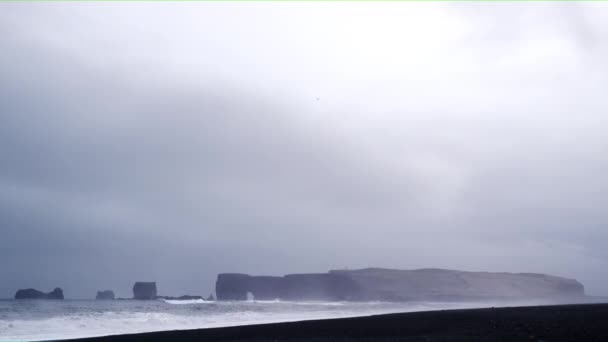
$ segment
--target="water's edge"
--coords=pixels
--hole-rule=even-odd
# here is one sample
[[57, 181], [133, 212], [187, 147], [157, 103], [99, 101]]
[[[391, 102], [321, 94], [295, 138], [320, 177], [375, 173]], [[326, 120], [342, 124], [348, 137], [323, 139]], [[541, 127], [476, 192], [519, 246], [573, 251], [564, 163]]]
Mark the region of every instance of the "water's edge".
[[[378, 302], [357, 303], [349, 302], [298, 302], [264, 301], [231, 302], [154, 300], [146, 301], [121, 300], [117, 301], [75, 300], [54, 301], [50, 300], [12, 301], [0, 301], [0, 340], [55, 340], [173, 330], [183, 330], [257, 324], [365, 316], [392, 313], [491, 307], [553, 304], [557, 303], [542, 301], [510, 302], [416, 302], [400, 303]], [[600, 300], [587, 299], [592, 303]]]

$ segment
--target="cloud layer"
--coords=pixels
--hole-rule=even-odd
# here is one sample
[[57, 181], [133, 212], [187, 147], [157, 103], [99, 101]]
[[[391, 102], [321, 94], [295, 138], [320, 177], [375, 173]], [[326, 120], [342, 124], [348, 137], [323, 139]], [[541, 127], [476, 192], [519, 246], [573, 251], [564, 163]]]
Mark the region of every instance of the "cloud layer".
[[604, 294], [608, 214], [603, 206], [608, 196], [608, 105], [604, 97], [608, 86], [606, 4], [273, 3], [21, 4], [0, 4], [0, 246], [0, 297], [11, 297], [19, 287], [63, 288], [68, 297], [87, 298], [107, 287], [126, 297], [134, 280], [157, 280], [161, 294], [208, 294], [217, 272], [234, 271], [264, 274], [325, 271], [330, 268], [378, 266], [401, 268], [431, 267], [552, 273], [580, 279], [592, 294]]

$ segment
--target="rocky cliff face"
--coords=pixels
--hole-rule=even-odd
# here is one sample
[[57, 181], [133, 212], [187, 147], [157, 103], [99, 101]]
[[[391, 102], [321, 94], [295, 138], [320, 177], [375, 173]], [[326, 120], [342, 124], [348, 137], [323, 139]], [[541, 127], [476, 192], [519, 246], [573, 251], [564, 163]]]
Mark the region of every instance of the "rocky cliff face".
[[155, 282], [136, 282], [133, 287], [133, 299], [145, 300], [156, 299], [157, 297], [157, 290]]
[[359, 297], [365, 300], [470, 300], [499, 299], [555, 298], [584, 295], [584, 287], [576, 280], [542, 274], [522, 273], [470, 272], [438, 269], [396, 270], [374, 268], [358, 270], [336, 270], [329, 273], [348, 275], [360, 287]]
[[262, 300], [272, 300], [276, 299], [293, 300], [331, 300], [336, 299], [345, 300], [356, 291], [356, 286], [349, 277], [339, 274], [324, 273], [322, 274], [293, 274], [282, 277], [264, 276], [252, 276], [244, 274], [219, 274], [216, 284], [216, 292], [218, 300], [246, 300], [248, 293], [251, 293], [255, 299]]
[[247, 293], [251, 290], [250, 276], [245, 274], [233, 273], [224, 273], [218, 275], [216, 282], [216, 293], [218, 300], [247, 300]]
[[115, 299], [115, 295], [113, 291], [109, 290], [104, 290], [106, 291], [98, 291], [96, 297], [97, 300], [113, 300]]
[[246, 300], [248, 293], [251, 293], [255, 299], [262, 300], [272, 300], [276, 299], [293, 300], [346, 300], [357, 292], [357, 285], [348, 277], [341, 274], [322, 273], [320, 274], [293, 274], [282, 277], [264, 276], [251, 276], [244, 274], [219, 274], [216, 284], [216, 292], [218, 300]]
[[29, 289], [21, 289], [17, 291], [15, 295], [15, 299], [56, 299], [63, 300], [64, 298], [63, 292], [61, 288], [55, 288], [52, 292], [46, 293], [31, 288]]
[[249, 292], [257, 299], [270, 300], [276, 299], [289, 300], [344, 300], [365, 301], [370, 300], [393, 301], [426, 300], [469, 300], [547, 298], [584, 295], [584, 287], [576, 280], [541, 274], [516, 273], [469, 272], [435, 269], [405, 270], [397, 270], [373, 268], [359, 270], [335, 270], [327, 273], [311, 274], [294, 274], [281, 277], [259, 276], [251, 276], [244, 274], [219, 274], [216, 283], [216, 292], [218, 300], [246, 300]]

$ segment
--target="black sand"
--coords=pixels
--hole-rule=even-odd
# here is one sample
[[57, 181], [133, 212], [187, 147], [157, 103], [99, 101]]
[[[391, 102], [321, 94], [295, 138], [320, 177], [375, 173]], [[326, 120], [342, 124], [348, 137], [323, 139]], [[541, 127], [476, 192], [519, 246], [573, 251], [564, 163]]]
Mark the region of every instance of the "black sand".
[[159, 332], [80, 339], [79, 341], [101, 342], [144, 341], [241, 341], [245, 340], [266, 341], [344, 341], [349, 340], [372, 341], [391, 341], [395, 340], [410, 341], [608, 341], [608, 304], [579, 304], [569, 305], [453, 310], [392, 314], [363, 317], [266, 324], [233, 327]]

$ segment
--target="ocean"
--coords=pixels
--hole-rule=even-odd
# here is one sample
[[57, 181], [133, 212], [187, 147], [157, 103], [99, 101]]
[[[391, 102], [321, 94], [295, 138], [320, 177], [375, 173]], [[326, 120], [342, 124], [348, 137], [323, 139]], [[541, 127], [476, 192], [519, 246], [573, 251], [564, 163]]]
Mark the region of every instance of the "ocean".
[[62, 339], [169, 330], [191, 329], [290, 321], [361, 316], [388, 313], [481, 307], [504, 306], [500, 303], [458, 302], [403, 302], [399, 303], [379, 302], [302, 302], [266, 301], [222, 302], [197, 300], [185, 301], [159, 300], [142, 301], [128, 300], [101, 301], [91, 300], [0, 300], [0, 341], [10, 341]]

